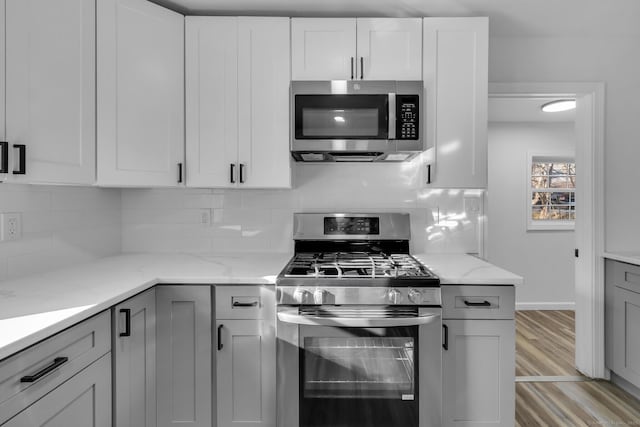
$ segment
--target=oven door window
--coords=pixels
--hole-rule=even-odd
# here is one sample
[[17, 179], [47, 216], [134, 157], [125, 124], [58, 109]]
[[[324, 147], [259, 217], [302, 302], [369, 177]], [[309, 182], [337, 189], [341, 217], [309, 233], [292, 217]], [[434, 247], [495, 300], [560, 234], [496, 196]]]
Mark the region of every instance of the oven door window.
[[417, 327], [378, 328], [370, 329], [348, 328], [321, 328], [312, 334], [308, 333], [315, 327], [311, 327], [301, 335], [300, 381], [301, 427], [330, 427], [343, 426], [364, 427], [396, 425], [406, 427], [418, 426], [418, 382]]
[[295, 95], [295, 139], [388, 139], [388, 96], [384, 95]]

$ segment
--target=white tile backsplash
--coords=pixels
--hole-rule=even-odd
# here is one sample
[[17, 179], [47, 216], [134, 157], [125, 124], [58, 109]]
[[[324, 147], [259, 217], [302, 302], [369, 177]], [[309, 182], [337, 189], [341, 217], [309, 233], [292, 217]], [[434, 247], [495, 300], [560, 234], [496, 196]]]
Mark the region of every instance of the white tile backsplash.
[[[294, 185], [293, 190], [181, 189], [122, 189], [122, 247], [124, 252], [257, 252], [266, 251], [289, 252], [293, 250], [292, 233], [294, 212], [338, 211], [347, 212], [388, 211], [406, 212], [411, 215], [412, 252], [479, 252], [481, 237], [479, 223], [483, 212], [465, 212], [465, 197], [473, 196], [482, 198], [482, 194], [475, 190], [438, 190], [421, 188], [416, 164], [410, 163], [388, 164], [305, 164], [297, 163], [293, 165]], [[203, 212], [210, 211], [210, 224], [203, 224]]]
[[66, 267], [89, 261], [121, 252], [121, 190], [82, 187], [0, 184], [0, 212], [20, 212], [22, 216], [22, 239], [8, 242], [0, 242], [0, 280], [9, 279]]

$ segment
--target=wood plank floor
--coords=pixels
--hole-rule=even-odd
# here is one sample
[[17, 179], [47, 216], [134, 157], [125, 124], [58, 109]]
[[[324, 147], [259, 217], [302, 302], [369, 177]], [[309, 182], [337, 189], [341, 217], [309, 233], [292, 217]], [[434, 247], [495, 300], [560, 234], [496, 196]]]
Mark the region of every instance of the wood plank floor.
[[573, 311], [557, 311], [516, 311], [516, 376], [578, 376], [582, 375], [574, 368], [575, 346], [575, 320]]
[[[532, 382], [516, 382], [516, 427], [551, 426], [563, 427], [576, 426], [636, 426], [640, 426], [640, 402], [626, 392], [606, 381], [554, 382]], [[516, 376], [580, 376], [579, 372], [574, 369], [575, 335], [575, 326], [574, 313], [570, 311], [518, 311], [516, 315]]]

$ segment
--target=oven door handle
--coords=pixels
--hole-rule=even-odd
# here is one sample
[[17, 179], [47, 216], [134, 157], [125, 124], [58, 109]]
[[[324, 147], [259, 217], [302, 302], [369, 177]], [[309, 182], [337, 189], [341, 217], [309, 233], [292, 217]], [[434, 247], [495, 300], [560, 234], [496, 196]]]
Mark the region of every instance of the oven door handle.
[[436, 321], [441, 315], [435, 314], [413, 317], [383, 318], [324, 317], [316, 316], [306, 316], [292, 313], [280, 312], [277, 315], [279, 321], [292, 324], [303, 325], [338, 327], [370, 328], [375, 327], [387, 327], [416, 326], [425, 325]]

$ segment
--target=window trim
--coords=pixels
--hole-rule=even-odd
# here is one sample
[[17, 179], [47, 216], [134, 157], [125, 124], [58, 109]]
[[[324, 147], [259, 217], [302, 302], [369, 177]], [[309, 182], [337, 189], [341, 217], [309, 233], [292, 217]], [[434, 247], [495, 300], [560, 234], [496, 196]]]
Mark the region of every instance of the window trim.
[[[575, 155], [571, 153], [558, 153], [556, 154], [527, 152], [527, 167], [525, 189], [526, 187], [526, 195], [525, 199], [526, 207], [526, 231], [566, 231], [575, 230], [575, 220], [536, 220], [532, 219], [532, 212], [531, 195], [534, 190], [531, 185], [532, 175], [531, 170], [535, 158], [537, 163], [541, 161], [575, 163]], [[572, 189], [572, 193], [576, 194], [576, 189]]]

